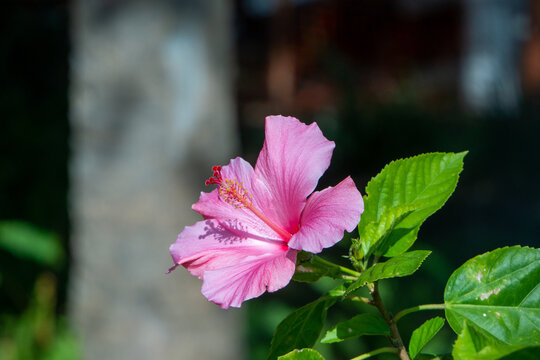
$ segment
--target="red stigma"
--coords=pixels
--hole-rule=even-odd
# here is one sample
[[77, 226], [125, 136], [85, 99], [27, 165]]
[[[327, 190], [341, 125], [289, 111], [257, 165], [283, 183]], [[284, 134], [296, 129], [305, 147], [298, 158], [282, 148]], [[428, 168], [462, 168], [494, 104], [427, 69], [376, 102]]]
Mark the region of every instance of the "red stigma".
[[223, 179], [221, 173], [221, 166], [213, 166], [212, 168], [213, 174], [214, 175], [205, 181], [205, 185], [209, 185], [214, 184], [219, 185], [222, 183]]

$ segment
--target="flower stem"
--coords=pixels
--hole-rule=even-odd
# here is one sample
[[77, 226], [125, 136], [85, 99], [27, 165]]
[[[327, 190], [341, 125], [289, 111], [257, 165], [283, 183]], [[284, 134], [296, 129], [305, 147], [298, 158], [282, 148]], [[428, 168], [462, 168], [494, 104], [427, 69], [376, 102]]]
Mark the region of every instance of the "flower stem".
[[360, 360], [367, 359], [375, 355], [377, 355], [383, 353], [398, 353], [398, 349], [391, 347], [383, 347], [385, 348], [380, 348], [367, 353], [362, 354], [350, 360]]
[[411, 360], [407, 352], [402, 340], [398, 329], [390, 314], [388, 312], [383, 303], [380, 295], [378, 289], [378, 282], [373, 283], [367, 284], [373, 299], [373, 303], [377, 308], [381, 314], [383, 318], [390, 328], [391, 338], [392, 345], [396, 348], [396, 352], [399, 356], [401, 360]]
[[356, 296], [349, 296], [345, 297], [345, 300], [360, 302], [362, 302], [370, 305], [374, 305], [372, 300], [364, 297]]
[[428, 310], [441, 310], [445, 309], [445, 304], [425, 304], [402, 310], [396, 314], [393, 318], [393, 321], [397, 323], [402, 317], [408, 314], [419, 311]]
[[342, 272], [353, 276], [356, 278], [360, 276], [361, 274], [353, 270], [333, 263], [323, 259], [315, 255], [314, 257], [313, 255], [313, 261], [326, 266], [329, 267], [337, 268], [338, 269]]

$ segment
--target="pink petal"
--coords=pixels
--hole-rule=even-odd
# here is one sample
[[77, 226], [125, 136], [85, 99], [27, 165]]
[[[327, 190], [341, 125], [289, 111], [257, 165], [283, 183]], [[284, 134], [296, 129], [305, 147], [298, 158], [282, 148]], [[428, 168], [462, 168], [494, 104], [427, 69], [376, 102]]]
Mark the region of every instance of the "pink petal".
[[288, 249], [284, 242], [264, 239], [250, 233], [249, 229], [240, 222], [231, 220], [212, 220], [208, 219], [185, 228], [179, 236], [177, 240], [169, 249], [175, 265], [183, 265], [192, 274], [203, 279], [203, 294], [210, 300], [225, 308], [230, 306], [239, 307], [243, 301], [261, 295], [265, 290], [274, 291], [285, 286], [291, 279], [295, 269], [296, 251]]
[[322, 191], [313, 193], [308, 199], [300, 221], [300, 229], [291, 239], [288, 244], [292, 249], [302, 250], [314, 253], [319, 253], [324, 248], [332, 246], [343, 238], [344, 230], [352, 232], [359, 222], [362, 213], [364, 209], [363, 200], [352, 179], [348, 177], [334, 187], [330, 187]]
[[324, 137], [317, 124], [305, 125], [293, 117], [269, 116], [266, 121], [264, 146], [259, 156], [255, 169], [255, 175], [260, 181], [254, 183], [262, 212], [280, 225], [286, 230], [293, 233], [297, 230], [299, 218], [307, 197], [315, 188], [319, 179], [329, 166], [335, 144]]
[[[272, 229], [250, 211], [244, 208], [236, 208], [232, 205], [224, 201], [219, 197], [217, 188], [209, 193], [201, 192], [199, 201], [191, 207], [207, 219], [215, 219], [224, 220], [235, 219], [250, 229], [251, 233], [258, 236], [278, 240], [282, 239]], [[222, 167], [222, 173], [223, 177], [231, 180], [235, 180], [242, 184], [246, 192], [250, 194], [254, 205], [260, 209], [260, 205], [258, 201], [259, 196], [255, 192], [252, 186], [254, 179], [254, 171], [251, 165], [240, 157], [231, 160], [229, 164]]]
[[211, 271], [208, 271], [204, 274], [202, 292], [207, 299], [219, 305], [226, 310], [229, 307], [240, 307], [243, 301], [260, 296], [266, 290], [273, 292], [286, 286], [290, 281], [295, 271], [296, 255], [296, 250], [289, 249], [287, 252], [251, 256], [247, 256], [244, 261], [231, 266]]

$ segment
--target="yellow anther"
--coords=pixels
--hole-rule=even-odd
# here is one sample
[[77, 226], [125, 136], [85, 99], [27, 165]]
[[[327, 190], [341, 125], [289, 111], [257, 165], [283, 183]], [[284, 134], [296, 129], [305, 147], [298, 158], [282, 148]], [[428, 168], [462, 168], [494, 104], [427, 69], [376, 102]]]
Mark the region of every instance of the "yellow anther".
[[232, 205], [237, 209], [243, 207], [248, 207], [252, 205], [252, 199], [250, 194], [244, 189], [243, 185], [236, 180], [227, 179], [223, 179], [219, 185], [219, 194], [222, 200]]

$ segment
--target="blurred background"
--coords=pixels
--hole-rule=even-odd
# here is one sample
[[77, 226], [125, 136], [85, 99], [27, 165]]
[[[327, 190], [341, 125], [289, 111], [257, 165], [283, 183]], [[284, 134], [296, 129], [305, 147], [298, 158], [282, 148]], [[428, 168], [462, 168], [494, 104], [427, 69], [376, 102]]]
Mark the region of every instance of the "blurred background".
[[[311, 285], [294, 282], [282, 290], [245, 303], [241, 309], [223, 311], [200, 295], [200, 282], [182, 269], [164, 275], [171, 262], [167, 249], [184, 227], [200, 219], [189, 207], [197, 200], [212, 165], [223, 164], [239, 154], [254, 164], [263, 142], [264, 116], [271, 114], [292, 115], [307, 123], [316, 121], [328, 138], [337, 142], [332, 164], [318, 185], [322, 189], [351, 174], [360, 190], [391, 160], [424, 152], [469, 150], [458, 188], [445, 207], [425, 223], [413, 248], [434, 250], [415, 278], [384, 281], [381, 292], [391, 312], [421, 303], [440, 303], [448, 275], [468, 258], [498, 247], [517, 244], [539, 246], [540, 218], [540, 0], [204, 0], [139, 1], [135, 0], [23, 0], [2, 2], [0, 16], [0, 150], [0, 359], [141, 359], [173, 357], [179, 359], [264, 359], [275, 327], [291, 310], [312, 300], [335, 285], [330, 279]], [[387, 346], [386, 339], [366, 338], [316, 347], [329, 359], [348, 359], [376, 346]], [[331, 308], [327, 325], [331, 326], [357, 311], [370, 311], [357, 304]], [[447, 326], [426, 351], [448, 352], [455, 336]], [[346, 239], [322, 256], [344, 264], [350, 239]], [[406, 334], [419, 325], [427, 314], [412, 315], [400, 324]]]

